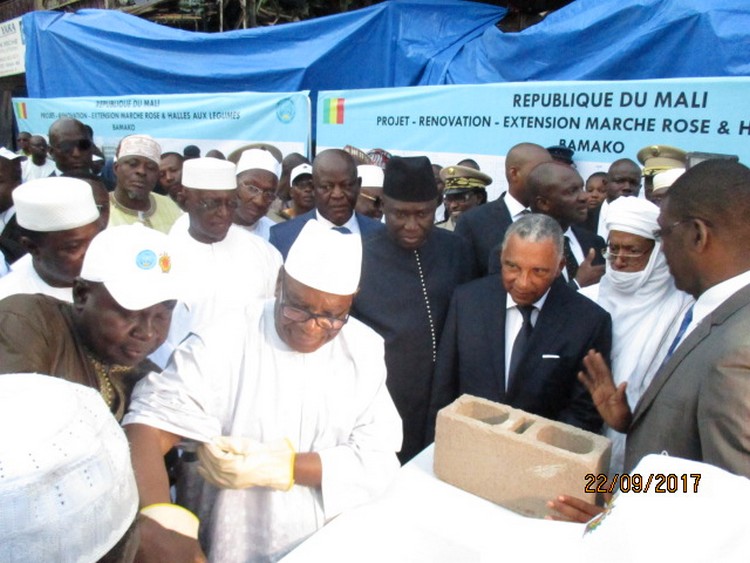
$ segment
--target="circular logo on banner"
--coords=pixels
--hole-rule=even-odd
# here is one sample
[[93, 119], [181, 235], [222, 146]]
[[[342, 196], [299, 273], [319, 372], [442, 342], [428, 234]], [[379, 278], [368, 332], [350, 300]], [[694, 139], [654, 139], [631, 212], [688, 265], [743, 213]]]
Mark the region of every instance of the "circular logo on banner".
[[276, 103], [276, 114], [279, 121], [283, 123], [290, 123], [294, 118], [296, 114], [296, 110], [294, 102], [290, 98], [286, 98]]
[[149, 270], [153, 268], [157, 263], [157, 257], [155, 252], [151, 250], [142, 250], [136, 257], [136, 265], [141, 269], [145, 270]]

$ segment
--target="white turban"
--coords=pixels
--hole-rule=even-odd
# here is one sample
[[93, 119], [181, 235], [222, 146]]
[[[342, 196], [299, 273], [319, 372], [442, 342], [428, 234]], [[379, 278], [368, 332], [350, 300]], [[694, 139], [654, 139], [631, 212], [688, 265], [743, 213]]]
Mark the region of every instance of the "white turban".
[[653, 231], [658, 228], [657, 220], [659, 213], [659, 208], [649, 201], [635, 197], [619, 197], [609, 205], [605, 222], [608, 231], [616, 230], [636, 235], [653, 240], [654, 238]]

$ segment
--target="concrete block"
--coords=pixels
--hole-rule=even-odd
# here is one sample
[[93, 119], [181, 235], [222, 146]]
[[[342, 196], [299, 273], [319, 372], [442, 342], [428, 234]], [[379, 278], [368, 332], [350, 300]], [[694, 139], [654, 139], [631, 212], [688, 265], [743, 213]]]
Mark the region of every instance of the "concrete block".
[[434, 456], [434, 472], [442, 480], [464, 490], [527, 516], [542, 517], [550, 513], [545, 503], [561, 493], [595, 503], [595, 494], [585, 492], [587, 474], [607, 473], [612, 444], [608, 438], [495, 402], [465, 394], [440, 411], [437, 417]]

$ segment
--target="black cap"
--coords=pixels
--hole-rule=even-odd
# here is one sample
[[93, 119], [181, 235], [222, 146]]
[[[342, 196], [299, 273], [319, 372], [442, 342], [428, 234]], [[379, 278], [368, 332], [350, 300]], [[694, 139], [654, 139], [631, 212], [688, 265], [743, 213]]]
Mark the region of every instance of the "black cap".
[[409, 202], [422, 202], [438, 199], [438, 191], [430, 160], [426, 156], [410, 157], [401, 157], [393, 156], [386, 165], [383, 189], [383, 194], [395, 200]]
[[569, 165], [573, 165], [573, 158], [574, 150], [567, 147], [561, 146], [556, 146], [547, 147], [547, 150], [550, 154], [553, 159], [557, 161], [565, 163]]

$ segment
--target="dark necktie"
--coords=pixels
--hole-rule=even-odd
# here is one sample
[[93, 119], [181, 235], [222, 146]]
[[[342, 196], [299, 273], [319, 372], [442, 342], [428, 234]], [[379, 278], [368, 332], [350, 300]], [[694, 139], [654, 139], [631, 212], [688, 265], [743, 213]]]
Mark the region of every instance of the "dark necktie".
[[533, 326], [531, 322], [531, 314], [534, 309], [534, 305], [528, 305], [520, 306], [516, 306], [523, 318], [523, 324], [513, 344], [508, 372], [506, 392], [510, 388], [512, 379], [517, 376], [516, 372], [521, 360], [525, 353], [533, 330]]
[[564, 255], [566, 262], [566, 271], [568, 275], [568, 281], [574, 280], [578, 270], [578, 263], [571, 249], [569, 237], [565, 235], [564, 240]]
[[683, 318], [680, 326], [676, 335], [669, 348], [666, 356], [664, 360], [662, 365], [666, 363], [671, 357], [678, 346], [692, 320], [693, 312], [693, 306], [691, 306], [686, 312]]
[[332, 229], [343, 234], [352, 234], [352, 232], [349, 228], [342, 226], [334, 226], [336, 227], [332, 227]]

